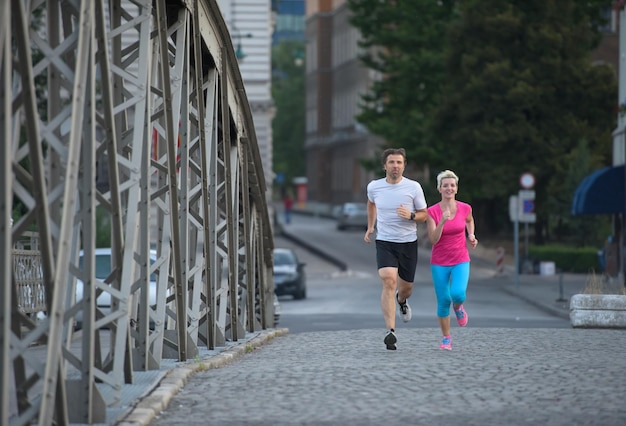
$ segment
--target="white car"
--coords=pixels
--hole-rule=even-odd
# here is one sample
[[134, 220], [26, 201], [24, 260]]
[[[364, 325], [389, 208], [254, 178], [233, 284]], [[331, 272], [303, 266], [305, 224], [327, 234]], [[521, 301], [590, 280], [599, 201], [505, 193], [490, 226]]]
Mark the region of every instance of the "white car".
[[345, 230], [349, 228], [356, 228], [367, 229], [368, 222], [367, 211], [367, 203], [344, 203], [341, 207], [338, 213], [337, 222], [337, 230]]
[[[95, 277], [97, 280], [104, 281], [111, 271], [111, 248], [97, 248], [95, 251]], [[111, 305], [111, 297], [109, 292], [102, 292], [97, 299], [97, 306], [105, 312], [109, 312]], [[156, 304], [156, 296], [157, 292], [156, 275], [152, 274], [150, 278], [150, 288], [149, 301], [150, 305]], [[83, 282], [77, 279], [76, 286], [76, 302], [80, 301], [83, 297]], [[75, 316], [76, 323], [80, 325], [82, 322], [82, 311]], [[85, 254], [81, 251], [79, 259], [79, 268], [83, 269], [83, 256]], [[151, 250], [151, 263], [156, 262], [156, 252]]]

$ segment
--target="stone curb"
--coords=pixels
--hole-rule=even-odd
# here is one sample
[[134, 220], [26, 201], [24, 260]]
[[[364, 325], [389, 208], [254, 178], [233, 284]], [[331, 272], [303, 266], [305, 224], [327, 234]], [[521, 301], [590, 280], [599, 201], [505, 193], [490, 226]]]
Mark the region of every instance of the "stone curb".
[[147, 426], [161, 412], [166, 409], [172, 399], [183, 387], [188, 381], [190, 377], [199, 372], [211, 369], [220, 368], [230, 363], [251, 351], [267, 343], [276, 337], [282, 336], [288, 333], [287, 328], [260, 331], [259, 335], [253, 337], [249, 340], [242, 341], [233, 346], [223, 350], [219, 354], [198, 360], [190, 360], [183, 364], [168, 371], [163, 379], [144, 397], [136, 401], [135, 405], [115, 420], [112, 424], [122, 426]]
[[576, 294], [571, 298], [570, 311], [570, 320], [573, 327], [582, 328], [617, 328], [622, 329], [626, 328], [626, 295], [610, 295], [588, 294]]

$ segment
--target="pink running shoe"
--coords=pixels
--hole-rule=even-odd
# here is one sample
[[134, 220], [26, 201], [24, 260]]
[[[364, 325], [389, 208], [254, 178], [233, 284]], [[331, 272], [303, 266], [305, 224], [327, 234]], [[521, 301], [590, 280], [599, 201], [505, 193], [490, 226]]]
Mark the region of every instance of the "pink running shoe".
[[454, 309], [455, 314], [457, 319], [457, 322], [459, 326], [464, 327], [467, 325], [468, 321], [468, 317], [463, 305], [459, 305], [458, 309]]
[[443, 336], [443, 337], [442, 341], [440, 345], [440, 349], [445, 350], [450, 350], [452, 349], [451, 344], [451, 336]]

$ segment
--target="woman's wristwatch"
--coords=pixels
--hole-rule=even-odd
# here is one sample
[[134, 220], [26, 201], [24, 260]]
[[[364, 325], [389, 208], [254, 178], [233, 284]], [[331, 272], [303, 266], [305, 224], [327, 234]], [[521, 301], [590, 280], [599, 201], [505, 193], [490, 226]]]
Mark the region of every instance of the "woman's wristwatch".
[[413, 221], [414, 221], [415, 215], [414, 211], [413, 213], [412, 211], [410, 214], [410, 220]]

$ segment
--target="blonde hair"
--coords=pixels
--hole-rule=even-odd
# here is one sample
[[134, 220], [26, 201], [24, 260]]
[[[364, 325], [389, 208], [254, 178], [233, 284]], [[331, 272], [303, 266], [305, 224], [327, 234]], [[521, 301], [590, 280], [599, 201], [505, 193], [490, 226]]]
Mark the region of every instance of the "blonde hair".
[[437, 175], [437, 188], [440, 189], [442, 180], [447, 178], [451, 178], [455, 179], [455, 182], [458, 187], [459, 178], [458, 177], [453, 171], [449, 170], [444, 170]]

